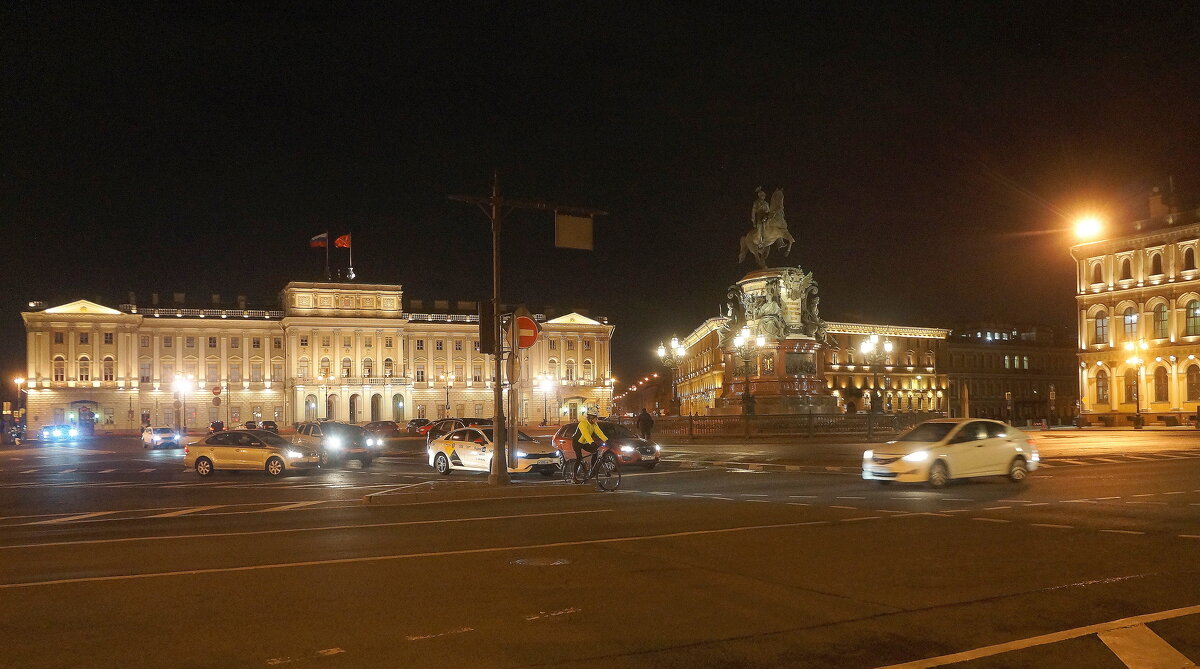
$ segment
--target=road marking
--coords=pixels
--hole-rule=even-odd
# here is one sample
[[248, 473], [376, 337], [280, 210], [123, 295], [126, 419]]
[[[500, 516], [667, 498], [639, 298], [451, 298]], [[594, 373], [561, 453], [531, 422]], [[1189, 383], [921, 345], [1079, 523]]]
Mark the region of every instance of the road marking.
[[1073, 526], [1069, 525], [1054, 524], [1042, 523], [1030, 523], [1031, 526], [1038, 527], [1052, 528], [1069, 529], [1073, 529]]
[[836, 505], [831, 505], [830, 508], [839, 509], [853, 510], [857, 508], [857, 507], [850, 506]]
[[811, 505], [807, 503], [793, 502], [788, 502], [787, 504], [789, 505], [804, 506], [806, 507]]
[[792, 498], [808, 498], [812, 499], [818, 497], [815, 495], [790, 495], [787, 497]]
[[1172, 492], [1167, 492], [1161, 493], [1164, 495], [1174, 495], [1185, 494], [1185, 491], [1170, 491]]
[[115, 469], [107, 469], [105, 470], [100, 471], [97, 473], [104, 474], [111, 473], [115, 471]]
[[261, 512], [272, 512], [288, 510], [324, 503], [327, 500], [318, 500], [314, 501], [305, 501], [287, 504], [270, 508], [264, 509]]
[[742, 495], [742, 496], [755, 497], [765, 497], [768, 495], [764, 494], [751, 494], [747, 493]]
[[202, 506], [190, 507], [165, 513], [148, 516], [147, 518], [161, 518], [176, 517], [195, 513], [224, 506], [225, 505], [208, 505]]
[[1187, 538], [1200, 539], [1200, 535], [1180, 534], [1182, 535], [1177, 535], [1181, 538]]
[[[11, 583], [0, 583], [0, 590], [16, 589], [84, 583], [138, 580], [153, 578], [202, 575], [208, 574], [249, 572], [290, 568], [355, 564], [413, 559], [535, 550], [576, 546], [599, 545], [721, 534], [725, 534], [829, 524], [829, 521], [807, 521], [685, 531], [648, 535], [641, 535], [530, 544], [518, 544], [477, 548], [341, 558], [278, 563], [159, 572], [152, 572]], [[449, 521], [415, 521], [420, 522], [453, 522]], [[297, 531], [318, 528], [296, 528]], [[271, 532], [281, 532], [293, 530], [276, 530]]]
[[710, 498], [712, 499], [728, 501], [733, 501], [733, 499], [729, 497], [715, 496]]
[[1038, 506], [1049, 505], [1049, 503], [1047, 502], [1041, 502], [1037, 503], [1030, 503], [1026, 506], [1029, 507]]
[[983, 647], [952, 654], [881, 667], [878, 669], [925, 669], [970, 661], [1003, 653], [1050, 644], [1135, 625], [1151, 623], [1200, 613], [1200, 605], [1196, 605], [1111, 621]]
[[981, 517], [973, 517], [972, 520], [987, 522], [1002, 523], [1010, 523], [1010, 520], [1000, 519]]
[[882, 518], [878, 516], [873, 516], [871, 517], [862, 517], [842, 519], [838, 522], [853, 522], [865, 520], [880, 519]]
[[72, 469], [67, 469], [60, 472], [58, 472], [62, 474], [71, 473], [77, 472], [78, 470], [74, 468], [70, 468]]
[[1060, 503], [1095, 503], [1093, 499], [1082, 498], [1084, 499], [1079, 499], [1061, 500]]
[[748, 499], [747, 502], [772, 503], [771, 502], [771, 500], [759, 499]]
[[1018, 503], [1027, 504], [1033, 502], [1030, 500], [1017, 500], [1001, 499], [997, 502], [1006, 503]]
[[1101, 497], [1095, 498], [1098, 500], [1108, 500], [1119, 499], [1122, 497], [1118, 496], [1110, 496], [1106, 497]]
[[1095, 460], [1106, 463], [1121, 463], [1122, 461], [1117, 459], [1107, 458], [1102, 458], [1096, 457]]
[[982, 510], [993, 510], [1010, 509], [1013, 507], [1009, 506], [997, 506], [995, 507], [986, 507]]
[[1146, 532], [1136, 531], [1121, 530], [1109, 529], [1101, 529], [1100, 532], [1133, 535], [1144, 535]]
[[155, 469], [153, 468], [147, 468], [139, 470], [139, 473], [149, 473], [155, 471]]
[[853, 499], [864, 500], [867, 499], [863, 496], [839, 496], [835, 498], [838, 499]]
[[95, 517], [108, 514], [119, 513], [119, 511], [101, 511], [99, 512], [93, 512], [57, 518], [29, 523], [26, 525], [56, 524], [71, 522], [78, 520]]
[[1055, 462], [1057, 464], [1084, 465], [1089, 463], [1077, 460], [1065, 459], [1057, 459], [1056, 457]]
[[1133, 494], [1129, 496], [1131, 497], [1145, 497], [1152, 496], [1155, 494], [1153, 493], [1148, 493], [1144, 494]]
[[455, 634], [459, 634], [474, 631], [474, 628], [468, 627], [464, 627], [462, 628], [445, 632], [431, 634], [427, 635], [409, 636], [406, 637], [407, 640], [412, 641], [424, 640], [446, 636]]
[[228, 532], [117, 538], [109, 539], [81, 540], [0, 546], [0, 550], [98, 544], [169, 540], [204, 539], [237, 536], [249, 536], [273, 534], [282, 534], [345, 529], [365, 529], [479, 521], [532, 518], [612, 512], [614, 509], [599, 509], [542, 513], [427, 520], [329, 526], [250, 531], [246, 532]]
[[1196, 667], [1194, 663], [1143, 624], [1138, 624], [1128, 627], [1109, 630], [1098, 633], [1098, 637], [1129, 669], [1159, 669]]
[[38, 470], [31, 469], [30, 470], [26, 470], [19, 473], [23, 474], [28, 474], [36, 472]]
[[939, 498], [943, 501], [975, 501], [970, 498], [952, 498], [946, 497], [944, 498]]

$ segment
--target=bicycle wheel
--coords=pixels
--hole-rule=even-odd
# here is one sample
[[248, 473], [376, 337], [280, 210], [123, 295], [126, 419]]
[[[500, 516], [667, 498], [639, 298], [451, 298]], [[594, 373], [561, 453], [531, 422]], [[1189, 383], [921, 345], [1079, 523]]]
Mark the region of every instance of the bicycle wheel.
[[565, 483], [573, 483], [576, 459], [568, 459], [564, 458], [561, 462], [561, 476]]
[[616, 458], [611, 454], [607, 454], [601, 461], [597, 469], [596, 475], [597, 483], [600, 489], [606, 491], [614, 491], [619, 487], [621, 479], [620, 468]]
[[580, 458], [575, 460], [574, 460], [572, 483], [577, 484], [581, 484], [587, 481], [588, 477], [588, 464], [584, 458]]

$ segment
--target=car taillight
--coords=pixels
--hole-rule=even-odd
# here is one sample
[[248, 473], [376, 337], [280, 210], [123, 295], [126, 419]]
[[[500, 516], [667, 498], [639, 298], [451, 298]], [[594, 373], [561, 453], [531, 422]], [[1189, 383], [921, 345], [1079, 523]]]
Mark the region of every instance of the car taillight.
[[190, 449], [187, 445], [186, 447], [185, 445], [184, 450], [185, 455], [189, 454], [190, 453]]

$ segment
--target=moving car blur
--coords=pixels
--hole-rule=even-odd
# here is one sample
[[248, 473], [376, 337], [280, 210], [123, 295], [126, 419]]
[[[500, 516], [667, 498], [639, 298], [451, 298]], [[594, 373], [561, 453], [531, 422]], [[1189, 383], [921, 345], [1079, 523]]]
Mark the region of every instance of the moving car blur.
[[1037, 468], [1040, 458], [1034, 440], [1019, 430], [999, 421], [968, 418], [926, 420], [896, 439], [866, 451], [863, 457], [862, 478], [886, 484], [894, 481], [927, 483], [933, 487], [943, 487], [954, 479], [987, 476], [1005, 476], [1014, 482], [1022, 482]]

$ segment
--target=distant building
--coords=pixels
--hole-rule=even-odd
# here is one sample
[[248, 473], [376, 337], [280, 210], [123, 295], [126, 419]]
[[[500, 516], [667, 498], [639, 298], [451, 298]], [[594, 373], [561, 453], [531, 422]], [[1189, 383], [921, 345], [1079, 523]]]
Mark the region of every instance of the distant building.
[[1078, 367], [1082, 412], [1086, 419], [1113, 424], [1128, 424], [1136, 412], [1146, 413], [1149, 421], [1176, 423], [1195, 415], [1200, 403], [1200, 277], [1197, 259], [1200, 242], [1200, 209], [1176, 212], [1157, 192], [1150, 200], [1150, 217], [1111, 231], [1104, 239], [1079, 244], [1070, 249], [1077, 266]]
[[[137, 429], [141, 424], [202, 426], [212, 421], [274, 420], [283, 424], [326, 417], [357, 422], [451, 415], [490, 416], [493, 412], [493, 359], [479, 351], [477, 303], [410, 300], [406, 307], [400, 285], [291, 282], [281, 292], [282, 309], [251, 308], [242, 297], [234, 304], [222, 304], [218, 295], [207, 305], [189, 304], [182, 293], [141, 305], [132, 300], [113, 308], [83, 300], [49, 308], [35, 302], [22, 315], [27, 330], [28, 425], [32, 431], [45, 424], [95, 422], [99, 429]], [[536, 345], [523, 351], [517, 413], [525, 423], [573, 417], [589, 407], [607, 413], [611, 404], [610, 341], [614, 326], [571, 312], [555, 319], [535, 314], [543, 329]], [[178, 392], [176, 378], [189, 390]]]

